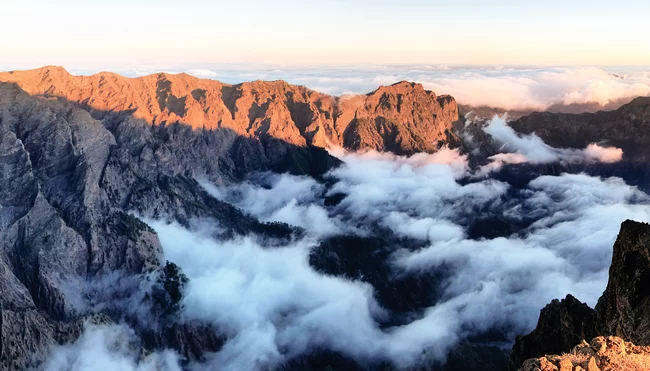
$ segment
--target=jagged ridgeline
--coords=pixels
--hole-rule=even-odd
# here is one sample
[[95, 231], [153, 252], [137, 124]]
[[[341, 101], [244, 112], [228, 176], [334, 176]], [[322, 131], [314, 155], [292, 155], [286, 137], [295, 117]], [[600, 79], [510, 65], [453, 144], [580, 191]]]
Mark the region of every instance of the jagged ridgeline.
[[[452, 124], [458, 119], [458, 108], [454, 99], [446, 95], [439, 96], [416, 83], [400, 82], [390, 86], [383, 86], [368, 94], [335, 97], [319, 93], [302, 86], [291, 85], [283, 81], [258, 81], [229, 85], [213, 80], [199, 79], [186, 74], [171, 75], [163, 73], [132, 79], [109, 73], [102, 73], [90, 76], [73, 76], [60, 67], [47, 67], [37, 70], [0, 73], [0, 81], [15, 82], [28, 94], [62, 99], [77, 103], [86, 108], [98, 119], [110, 114], [125, 113], [154, 125], [184, 123], [192, 128], [209, 130], [228, 129], [247, 138], [274, 139], [297, 147], [314, 146], [322, 148], [333, 145], [355, 150], [367, 148], [403, 154], [434, 151], [442, 144], [456, 139], [451, 133]], [[276, 161], [283, 151], [266, 146], [269, 158]], [[260, 159], [241, 153], [249, 162], [255, 163]]]

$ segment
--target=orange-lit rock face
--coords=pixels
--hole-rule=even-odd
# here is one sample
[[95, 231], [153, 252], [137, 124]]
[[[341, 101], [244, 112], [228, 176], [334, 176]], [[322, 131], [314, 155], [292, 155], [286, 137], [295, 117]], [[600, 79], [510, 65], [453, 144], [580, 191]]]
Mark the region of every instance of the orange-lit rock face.
[[112, 73], [101, 73], [90, 76], [72, 76], [61, 67], [45, 67], [37, 70], [5, 72], [0, 73], [0, 81], [15, 82], [29, 94], [63, 98], [102, 111], [126, 111], [153, 124], [182, 122], [198, 129], [230, 128], [239, 134], [254, 137], [267, 135], [298, 146], [312, 145], [323, 147], [334, 145], [352, 149], [372, 149], [399, 153], [430, 152], [436, 150], [438, 142], [446, 142], [452, 123], [458, 119], [458, 110], [455, 100], [449, 96], [436, 96], [433, 92], [427, 91], [419, 84], [404, 82], [382, 87], [366, 95], [334, 97], [280, 81], [258, 81], [229, 85], [213, 80], [199, 79], [186, 74], [171, 75], [163, 73], [136, 78], [128, 78]]
[[589, 344], [584, 340], [569, 353], [561, 355], [547, 355], [540, 358], [527, 360], [519, 370], [524, 371], [645, 371], [650, 369], [650, 346], [637, 346], [618, 337], [611, 336], [607, 337], [600, 336], [595, 338]]

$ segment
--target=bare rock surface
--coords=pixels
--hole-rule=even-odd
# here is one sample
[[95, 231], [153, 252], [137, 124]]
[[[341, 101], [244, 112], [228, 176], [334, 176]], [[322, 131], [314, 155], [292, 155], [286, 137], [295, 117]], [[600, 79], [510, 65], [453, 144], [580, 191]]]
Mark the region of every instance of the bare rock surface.
[[519, 370], [524, 371], [644, 371], [650, 369], [650, 346], [637, 346], [618, 337], [612, 336], [606, 337], [600, 336], [595, 338], [589, 343], [583, 340], [568, 353], [557, 355], [548, 355], [540, 358], [527, 360]]

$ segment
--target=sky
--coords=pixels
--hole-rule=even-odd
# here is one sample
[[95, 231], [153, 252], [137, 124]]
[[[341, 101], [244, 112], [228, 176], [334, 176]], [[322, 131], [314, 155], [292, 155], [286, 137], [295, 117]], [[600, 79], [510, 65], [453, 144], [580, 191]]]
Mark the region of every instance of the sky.
[[145, 67], [154, 69], [214, 67], [220, 65], [279, 66], [330, 66], [378, 64], [392, 65], [409, 64], [576, 66], [650, 65], [650, 48], [646, 48], [650, 33], [646, 23], [650, 15], [650, 2], [640, 0], [604, 1], [598, 0], [550, 1], [472, 0], [450, 1], [326, 0], [310, 2], [293, 0], [261, 1], [248, 0], [226, 1], [113, 0], [109, 2], [93, 1], [0, 0], [3, 16], [0, 26], [0, 69], [32, 68], [52, 64], [72, 69], [107, 69]]

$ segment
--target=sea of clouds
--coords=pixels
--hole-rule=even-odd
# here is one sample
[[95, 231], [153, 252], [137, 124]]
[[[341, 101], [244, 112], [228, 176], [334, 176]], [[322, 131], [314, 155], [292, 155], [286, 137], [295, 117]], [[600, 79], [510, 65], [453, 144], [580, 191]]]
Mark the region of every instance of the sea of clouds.
[[[229, 337], [221, 352], [209, 355], [206, 364], [193, 364], [193, 368], [218, 367], [225, 370], [266, 369], [314, 349], [330, 349], [362, 362], [384, 359], [404, 368], [425, 360], [440, 359], [463, 339], [494, 329], [504, 331], [510, 339], [535, 327], [540, 308], [553, 299], [573, 294], [593, 307], [606, 286], [613, 245], [622, 220], [650, 221], [650, 196], [616, 178], [600, 178], [577, 173], [538, 177], [523, 188], [515, 189], [510, 184], [490, 178], [485, 169], [470, 169], [466, 157], [446, 148], [437, 153], [403, 157], [377, 152], [354, 153], [332, 150], [345, 164], [327, 174], [328, 186], [309, 177], [261, 173], [244, 183], [218, 186], [203, 180], [202, 185], [215, 197], [235, 205], [263, 221], [282, 221], [305, 229], [305, 235], [271, 248], [258, 235], [240, 236], [230, 240], [218, 240], [213, 237], [219, 226], [215, 221], [195, 221], [189, 229], [171, 221], [145, 220], [159, 235], [165, 258], [178, 264], [190, 279], [183, 301], [182, 319], [209, 321]], [[395, 273], [417, 275], [443, 268], [449, 273], [442, 284], [442, 298], [406, 324], [383, 328], [378, 323], [391, 314], [377, 302], [372, 285], [362, 281], [322, 274], [309, 265], [309, 253], [323, 240], [334, 235], [372, 235], [377, 227], [421, 242], [421, 248], [412, 251], [395, 246], [388, 261]], [[122, 369], [141, 370], [159, 368], [175, 370], [177, 358], [169, 352], [155, 353], [141, 361], [114, 339], [132, 337], [130, 329], [119, 326], [90, 327], [78, 342], [55, 349], [46, 369], [59, 370], [62, 364], [77, 365], [70, 368], [81, 370], [92, 355], [109, 358]], [[619, 149], [590, 146], [581, 151], [552, 148], [535, 136], [516, 136], [501, 118], [495, 118], [484, 130], [502, 144], [503, 156], [492, 158], [491, 171], [507, 163], [537, 163], [593, 161], [608, 162], [620, 160]], [[511, 222], [530, 221], [518, 232], [491, 238], [470, 238], [468, 228], [474, 219], [485, 216], [499, 217]], [[325, 197], [341, 193], [346, 196], [338, 205], [326, 206]], [[518, 161], [504, 160], [505, 156], [516, 157]]]

